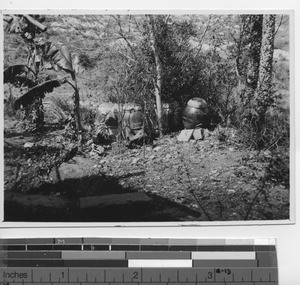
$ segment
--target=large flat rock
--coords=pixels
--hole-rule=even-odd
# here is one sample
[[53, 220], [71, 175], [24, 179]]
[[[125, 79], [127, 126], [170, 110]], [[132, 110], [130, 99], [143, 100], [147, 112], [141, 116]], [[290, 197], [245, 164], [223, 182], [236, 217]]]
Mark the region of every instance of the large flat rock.
[[78, 179], [89, 176], [94, 175], [99, 173], [96, 168], [95, 170], [95, 164], [92, 160], [82, 157], [77, 156], [65, 163], [62, 163], [57, 169], [53, 169], [51, 173], [50, 174], [50, 178], [53, 183], [58, 182], [64, 181], [70, 179]]

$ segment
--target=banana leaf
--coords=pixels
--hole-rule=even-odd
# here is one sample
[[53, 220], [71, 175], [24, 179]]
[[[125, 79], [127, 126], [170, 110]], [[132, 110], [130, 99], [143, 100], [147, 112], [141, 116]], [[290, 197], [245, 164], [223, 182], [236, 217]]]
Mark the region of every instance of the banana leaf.
[[51, 43], [51, 44], [48, 51], [46, 55], [46, 59], [50, 60], [54, 68], [57, 66], [67, 72], [71, 74], [73, 81], [75, 78], [75, 73], [73, 68], [71, 54], [67, 46], [63, 44], [58, 43], [58, 44]]
[[12, 17], [8, 15], [3, 15], [3, 20], [8, 23], [11, 23], [13, 21], [13, 17]]
[[8, 27], [8, 31], [11, 33], [21, 33], [29, 26], [37, 28], [41, 32], [45, 32], [47, 29], [47, 27], [39, 22], [43, 20], [43, 19], [44, 18], [33, 15], [4, 15], [4, 21], [5, 21], [9, 24]]
[[7, 26], [6, 27], [6, 31], [10, 33], [22, 33], [22, 31], [27, 25], [25, 19], [23, 17], [19, 17], [14, 15], [12, 15], [8, 17], [10, 17], [13, 19], [9, 21]]
[[15, 101], [15, 109], [17, 110], [21, 108], [21, 106], [26, 107], [34, 103], [37, 98], [44, 98], [46, 93], [50, 93], [54, 90], [53, 89], [58, 87], [65, 83], [65, 80], [50, 80], [42, 83], [29, 90], [28, 92], [23, 95]]
[[32, 71], [34, 70], [31, 69], [26, 65], [19, 64], [17, 65], [8, 66], [4, 71], [4, 83], [14, 83], [17, 76], [23, 73], [25, 73], [32, 72], [35, 76], [36, 78], [36, 74]]

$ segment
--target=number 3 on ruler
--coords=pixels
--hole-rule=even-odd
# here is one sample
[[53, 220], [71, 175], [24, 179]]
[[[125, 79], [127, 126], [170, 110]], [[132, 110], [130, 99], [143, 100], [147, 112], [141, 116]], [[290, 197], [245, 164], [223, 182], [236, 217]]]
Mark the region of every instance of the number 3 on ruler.
[[213, 273], [212, 272], [208, 272], [208, 279], [212, 279], [213, 277]]

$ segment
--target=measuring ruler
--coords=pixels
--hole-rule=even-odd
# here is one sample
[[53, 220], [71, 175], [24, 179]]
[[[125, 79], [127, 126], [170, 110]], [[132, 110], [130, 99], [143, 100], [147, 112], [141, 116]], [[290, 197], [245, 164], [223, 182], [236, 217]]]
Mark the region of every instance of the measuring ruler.
[[278, 284], [278, 273], [275, 239], [174, 239], [118, 238], [39, 238], [37, 239], [0, 239], [0, 285], [8, 285], [12, 284], [19, 285], [69, 285], [74, 284], [78, 285], [99, 284], [115, 285], [126, 284], [172, 285], [185, 284], [194, 285], [198, 284], [223, 285], [257, 285]]

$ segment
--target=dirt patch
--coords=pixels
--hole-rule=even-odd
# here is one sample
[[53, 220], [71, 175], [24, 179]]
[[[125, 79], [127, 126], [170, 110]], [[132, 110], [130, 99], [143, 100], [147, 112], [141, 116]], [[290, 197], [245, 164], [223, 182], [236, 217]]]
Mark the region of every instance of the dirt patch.
[[173, 133], [155, 141], [151, 144], [130, 149], [116, 143], [101, 146], [101, 152], [95, 150], [95, 145], [90, 147], [81, 155], [77, 154], [67, 162], [55, 163], [68, 148], [70, 144], [64, 137], [61, 129], [48, 130], [43, 134], [28, 133], [25, 135], [13, 125], [5, 133], [5, 221], [85, 221], [96, 222], [171, 221], [220, 221], [243, 220], [274, 220], [289, 219], [289, 189], [284, 185], [264, 179], [267, 164], [263, 158], [268, 154], [247, 150], [238, 144], [219, 140], [216, 132], [207, 132], [205, 139], [200, 141], [177, 142], [178, 133]]
[[289, 190], [286, 186], [275, 184], [269, 181], [264, 181], [265, 165], [262, 158], [265, 154], [245, 149], [240, 145], [221, 142], [212, 134], [201, 141], [192, 141], [185, 143], [176, 142], [178, 133], [156, 141], [154, 145], [125, 151], [117, 155], [109, 154], [98, 162], [102, 173], [109, 173], [119, 179], [120, 184], [124, 187], [134, 187], [159, 196], [199, 212], [208, 220], [216, 221], [239, 220], [289, 219]]

